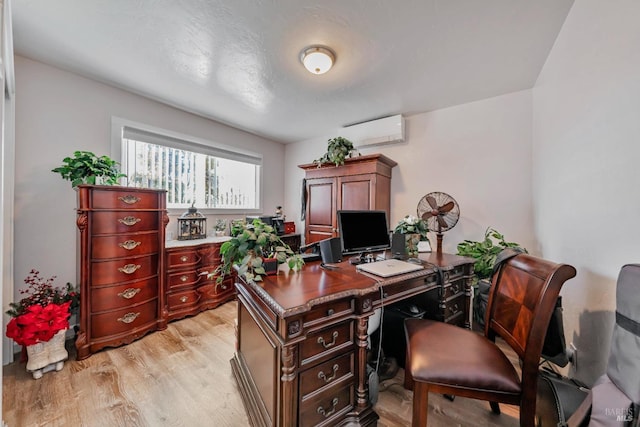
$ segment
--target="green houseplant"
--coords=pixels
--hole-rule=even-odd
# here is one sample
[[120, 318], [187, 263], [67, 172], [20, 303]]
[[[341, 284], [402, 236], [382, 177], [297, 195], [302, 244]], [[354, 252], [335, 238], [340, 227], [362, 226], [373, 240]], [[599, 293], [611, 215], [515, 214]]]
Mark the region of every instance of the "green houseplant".
[[526, 253], [526, 249], [521, 247], [518, 243], [506, 241], [504, 236], [494, 229], [489, 227], [485, 232], [484, 239], [480, 241], [465, 240], [457, 245], [457, 251], [458, 255], [470, 257], [476, 259], [474, 266], [474, 276], [473, 280], [474, 294], [473, 309], [474, 321], [483, 326], [490, 285], [490, 279], [497, 256], [501, 251], [507, 248], [520, 248]]
[[119, 179], [127, 176], [119, 171], [119, 163], [105, 155], [100, 156], [88, 151], [75, 151], [72, 157], [64, 157], [62, 166], [52, 169], [52, 172], [61, 174], [62, 178], [71, 181], [72, 188], [82, 184], [97, 184], [96, 178], [100, 177], [103, 185], [117, 185]]
[[236, 267], [239, 275], [244, 277], [248, 281], [261, 281], [266, 272], [264, 263], [264, 259], [276, 259], [278, 264], [287, 262], [290, 269], [300, 269], [304, 263], [303, 259], [294, 253], [292, 249], [280, 239], [273, 227], [264, 223], [257, 218], [250, 223], [235, 222], [232, 228], [232, 238], [222, 244], [220, 251], [221, 252], [222, 262], [213, 274], [218, 275], [217, 282], [221, 283], [227, 275], [231, 274], [232, 268]]
[[355, 149], [352, 142], [345, 138], [339, 136], [328, 140], [328, 146], [327, 151], [323, 156], [313, 161], [319, 167], [324, 164], [331, 163], [335, 164], [337, 166], [344, 165], [345, 159], [352, 156], [355, 151]]
[[488, 279], [491, 275], [497, 256], [503, 249], [511, 247], [521, 247], [518, 243], [510, 242], [506, 242], [504, 235], [489, 226], [485, 232], [484, 239], [480, 241], [465, 240], [457, 245], [457, 251], [458, 255], [470, 257], [476, 259], [474, 266], [474, 272], [477, 280]]
[[427, 240], [428, 226], [427, 221], [411, 215], [408, 215], [399, 221], [394, 230], [394, 234], [401, 234], [405, 236], [405, 240], [406, 252], [409, 257], [418, 257], [418, 245], [421, 240]]

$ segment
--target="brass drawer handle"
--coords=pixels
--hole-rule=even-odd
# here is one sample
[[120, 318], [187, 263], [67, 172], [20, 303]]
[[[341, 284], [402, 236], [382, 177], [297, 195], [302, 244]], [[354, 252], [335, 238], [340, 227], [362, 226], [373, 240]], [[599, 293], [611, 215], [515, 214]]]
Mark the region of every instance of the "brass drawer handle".
[[140, 241], [128, 240], [127, 241], [119, 243], [118, 246], [124, 249], [129, 250], [135, 249], [135, 248], [141, 244], [141, 242]]
[[323, 337], [318, 337], [317, 342], [323, 346], [326, 349], [330, 348], [336, 344], [336, 340], [338, 336], [338, 331], [334, 331], [332, 334], [332, 338], [333, 338], [332, 342], [328, 343], [326, 343]]
[[131, 274], [133, 273], [140, 268], [141, 268], [141, 265], [132, 264], [128, 264], [124, 266], [117, 269], [119, 271], [126, 274]]
[[331, 308], [327, 310], [327, 316], [333, 316], [331, 315], [335, 314], [335, 310], [332, 308]]
[[188, 261], [188, 257], [186, 256], [181, 256], [180, 259], [181, 262], [186, 262]]
[[118, 223], [119, 222], [127, 226], [132, 226], [136, 224], [141, 221], [141, 220], [142, 219], [131, 216], [127, 216], [121, 219], [118, 219]]
[[186, 275], [182, 275], [180, 278], [180, 279], [182, 282], [186, 282], [188, 278], [188, 276]]
[[322, 370], [318, 374], [318, 378], [322, 380], [326, 383], [328, 383], [334, 379], [336, 378], [337, 372], [339, 368], [338, 364], [334, 364], [332, 368], [332, 372], [331, 376], [327, 377]]
[[184, 303], [188, 301], [188, 297], [186, 296], [182, 296], [180, 299], [181, 302]]
[[336, 410], [338, 402], [338, 398], [336, 397], [332, 399], [331, 404], [331, 408], [330, 410], [326, 410], [321, 406], [320, 405], [317, 409], [317, 413], [321, 415], [325, 418], [327, 418], [333, 414]]
[[130, 299], [137, 295], [141, 290], [140, 288], [129, 288], [124, 291], [117, 294], [120, 298]]
[[451, 314], [457, 313], [459, 311], [459, 307], [457, 303], [455, 304], [451, 307], [450, 308]]
[[123, 323], [128, 324], [132, 323], [140, 314], [139, 312], [137, 313], [129, 312], [131, 313], [128, 313], [122, 317], [117, 319], [119, 321]]
[[136, 203], [140, 201], [141, 200], [139, 197], [131, 195], [124, 195], [126, 196], [122, 196], [118, 197], [119, 200], [127, 204], [131, 205]]

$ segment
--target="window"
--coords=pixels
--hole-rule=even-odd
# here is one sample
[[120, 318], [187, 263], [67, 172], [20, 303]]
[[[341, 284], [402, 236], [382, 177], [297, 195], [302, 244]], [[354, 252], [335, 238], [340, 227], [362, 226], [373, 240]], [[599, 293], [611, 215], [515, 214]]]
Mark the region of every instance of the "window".
[[198, 208], [237, 210], [246, 211], [260, 208], [260, 172], [262, 160], [260, 155], [239, 150], [232, 147], [211, 144], [188, 137], [177, 137], [173, 134], [162, 134], [124, 125], [115, 129], [120, 132], [121, 146], [122, 170], [127, 176], [128, 186], [162, 189], [167, 190], [167, 208], [187, 208], [193, 204]]

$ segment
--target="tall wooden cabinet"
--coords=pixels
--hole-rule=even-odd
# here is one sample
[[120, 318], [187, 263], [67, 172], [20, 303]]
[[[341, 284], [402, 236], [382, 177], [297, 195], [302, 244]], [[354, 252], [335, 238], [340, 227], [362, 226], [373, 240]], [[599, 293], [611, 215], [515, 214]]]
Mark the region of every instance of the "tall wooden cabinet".
[[76, 341], [78, 359], [83, 359], [102, 348], [126, 344], [152, 331], [167, 328], [163, 275], [165, 228], [169, 220], [166, 211], [166, 192], [162, 190], [140, 189], [126, 187], [81, 185], [78, 189], [79, 204], [77, 222], [80, 233], [80, 250], [79, 271], [81, 292], [80, 328]]
[[390, 193], [391, 173], [392, 169], [397, 163], [381, 154], [374, 154], [347, 159], [343, 166], [325, 165], [319, 167], [315, 164], [306, 164], [298, 166], [305, 170], [306, 211], [305, 226], [305, 245], [321, 240], [338, 236], [337, 210], [385, 210], [388, 218], [390, 211]]

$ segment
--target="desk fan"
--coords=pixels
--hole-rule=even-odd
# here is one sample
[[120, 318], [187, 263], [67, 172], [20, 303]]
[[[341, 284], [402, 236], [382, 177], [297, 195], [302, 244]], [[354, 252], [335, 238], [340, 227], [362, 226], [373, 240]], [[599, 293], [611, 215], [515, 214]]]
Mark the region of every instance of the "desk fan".
[[459, 206], [453, 197], [443, 192], [431, 192], [421, 198], [417, 207], [417, 216], [427, 221], [427, 226], [430, 231], [435, 231], [437, 236], [437, 253], [442, 254], [442, 247], [443, 233], [451, 229], [457, 224], [460, 214]]

